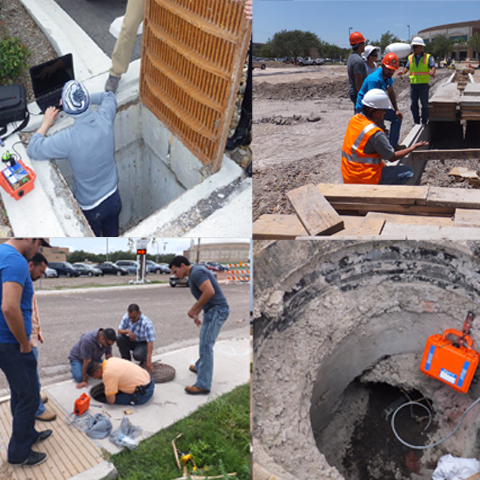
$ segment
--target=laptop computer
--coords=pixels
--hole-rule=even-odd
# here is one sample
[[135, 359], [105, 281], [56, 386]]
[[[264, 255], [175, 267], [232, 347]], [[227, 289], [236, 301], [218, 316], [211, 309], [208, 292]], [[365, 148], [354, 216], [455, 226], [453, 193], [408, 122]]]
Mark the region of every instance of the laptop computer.
[[29, 69], [35, 99], [43, 114], [47, 108], [51, 106], [59, 107], [63, 87], [66, 82], [74, 79], [73, 59], [72, 54], [67, 54], [63, 56], [49, 61], [40, 65], [32, 67]]

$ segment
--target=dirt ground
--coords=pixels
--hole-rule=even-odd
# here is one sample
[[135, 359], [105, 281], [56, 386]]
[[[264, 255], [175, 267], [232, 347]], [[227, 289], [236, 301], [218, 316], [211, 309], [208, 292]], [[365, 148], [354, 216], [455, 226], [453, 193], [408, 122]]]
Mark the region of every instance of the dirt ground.
[[[285, 194], [289, 191], [308, 183], [342, 183], [340, 164], [340, 152], [347, 124], [353, 112], [353, 105], [348, 96], [348, 80], [346, 66], [308, 67], [270, 68], [253, 71], [253, 141], [252, 146], [254, 162], [253, 221], [263, 214], [280, 213], [294, 213]], [[456, 183], [453, 177], [448, 177], [447, 173], [457, 164], [477, 170], [479, 161], [429, 161], [422, 179], [422, 184], [441, 186], [469, 187], [464, 183]], [[400, 141], [408, 134], [414, 124], [410, 108], [410, 86], [408, 76], [400, 77], [395, 76], [394, 87], [399, 108], [404, 116], [401, 132]], [[430, 96], [447, 79], [452, 71], [445, 69], [437, 69], [437, 77], [431, 80]], [[475, 78], [480, 82], [480, 72], [476, 69]]]

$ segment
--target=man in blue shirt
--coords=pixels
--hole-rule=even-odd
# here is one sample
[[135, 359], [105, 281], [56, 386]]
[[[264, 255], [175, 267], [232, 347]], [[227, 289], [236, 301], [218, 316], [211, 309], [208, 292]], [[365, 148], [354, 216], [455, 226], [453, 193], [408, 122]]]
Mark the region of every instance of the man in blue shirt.
[[31, 449], [33, 444], [48, 439], [52, 434], [51, 429], [40, 432], [35, 431], [35, 417], [39, 402], [39, 392], [37, 376], [37, 362], [30, 342], [33, 288], [27, 260], [36, 254], [40, 245], [50, 246], [44, 239], [22, 238], [13, 238], [0, 245], [0, 280], [1, 284], [0, 295], [0, 368], [7, 378], [11, 392], [10, 405], [13, 419], [12, 432], [8, 447], [7, 458], [10, 464], [16, 466], [34, 466], [44, 462], [48, 456], [44, 453], [36, 452]]
[[141, 366], [146, 368], [149, 372], [153, 373], [152, 357], [153, 347], [153, 343], [156, 339], [155, 329], [153, 324], [149, 318], [142, 314], [137, 304], [130, 304], [122, 320], [118, 330], [117, 343], [122, 359], [131, 360], [131, 351], [135, 360], [139, 361]]
[[[177, 256], [170, 262], [170, 268], [173, 274], [178, 278], [188, 277], [191, 292], [197, 301], [188, 312], [188, 316], [194, 320], [195, 324], [201, 328], [200, 333], [199, 358], [195, 364], [189, 367], [190, 371], [199, 374], [195, 385], [185, 387], [185, 391], [190, 394], [206, 394], [210, 392], [213, 374], [213, 368], [214, 354], [213, 349], [217, 337], [230, 312], [227, 301], [216, 279], [211, 272], [201, 265], [191, 265], [188, 259], [183, 256]], [[199, 318], [199, 314], [203, 308], [203, 323]]]
[[[114, 237], [119, 235], [119, 214], [121, 210], [121, 202], [117, 186], [118, 180], [117, 167], [114, 155], [114, 125], [117, 103], [113, 92], [89, 94], [82, 84], [72, 80], [64, 85], [62, 93], [62, 107], [65, 113], [74, 118], [74, 124], [70, 127], [59, 131], [53, 135], [46, 137], [47, 132], [57, 119], [59, 111], [54, 106], [47, 109], [41, 126], [33, 136], [27, 148], [27, 153], [32, 159], [41, 160], [68, 158], [73, 174], [74, 194], [77, 201], [96, 236]], [[100, 105], [96, 112], [90, 109], [91, 104]]]
[[[391, 122], [389, 138], [390, 143], [395, 150], [399, 150], [398, 144], [403, 115], [398, 108], [395, 93], [393, 87], [394, 81], [392, 77], [399, 67], [399, 63], [397, 55], [393, 53], [388, 53], [383, 59], [380, 68], [366, 77], [358, 94], [356, 106], [356, 113], [362, 113], [363, 105], [362, 101], [366, 93], [373, 89], [380, 89], [386, 91], [393, 106], [393, 110], [387, 110], [384, 119]], [[383, 121], [381, 127], [385, 130]]]

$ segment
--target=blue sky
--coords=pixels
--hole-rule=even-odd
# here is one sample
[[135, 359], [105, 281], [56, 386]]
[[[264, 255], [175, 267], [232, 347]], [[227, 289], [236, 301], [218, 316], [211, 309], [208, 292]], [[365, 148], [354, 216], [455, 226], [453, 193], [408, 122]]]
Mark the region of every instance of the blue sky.
[[[105, 254], [107, 250], [107, 238], [79, 238], [63, 237], [61, 238], [50, 238], [50, 245], [60, 247], [69, 247], [70, 251], [81, 250], [92, 253], [99, 254]], [[150, 241], [146, 251], [152, 254], [161, 253], [168, 253], [183, 254], [183, 251], [189, 248], [192, 240], [189, 238], [156, 238], [155, 244]], [[108, 238], [108, 252], [119, 251], [128, 251], [129, 247], [128, 238]], [[232, 239], [228, 238], [223, 239], [213, 238], [201, 238], [201, 244], [231, 242], [250, 242], [250, 238], [236, 238]], [[137, 239], [132, 239], [134, 247]], [[198, 239], [194, 239], [194, 243], [198, 243]]]
[[382, 34], [389, 31], [404, 41], [408, 38], [408, 24], [412, 36], [422, 29], [450, 23], [462, 22], [480, 19], [480, 4], [479, 0], [465, 1], [410, 1], [394, 0], [372, 1], [348, 1], [294, 0], [253, 0], [253, 41], [264, 43], [277, 32], [283, 30], [297, 30], [311, 31], [324, 41], [349, 49], [348, 39], [350, 26], [355, 31], [360, 31], [368, 40], [379, 40]]

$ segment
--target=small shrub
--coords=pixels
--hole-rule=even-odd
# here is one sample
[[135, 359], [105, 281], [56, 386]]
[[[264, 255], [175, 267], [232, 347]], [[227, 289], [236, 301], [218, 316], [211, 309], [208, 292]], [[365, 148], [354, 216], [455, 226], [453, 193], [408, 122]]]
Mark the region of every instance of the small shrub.
[[18, 37], [13, 37], [7, 33], [0, 40], [0, 85], [8, 84], [12, 84], [15, 79], [19, 77], [28, 66], [28, 59], [30, 55], [30, 51], [26, 45], [22, 43]]

